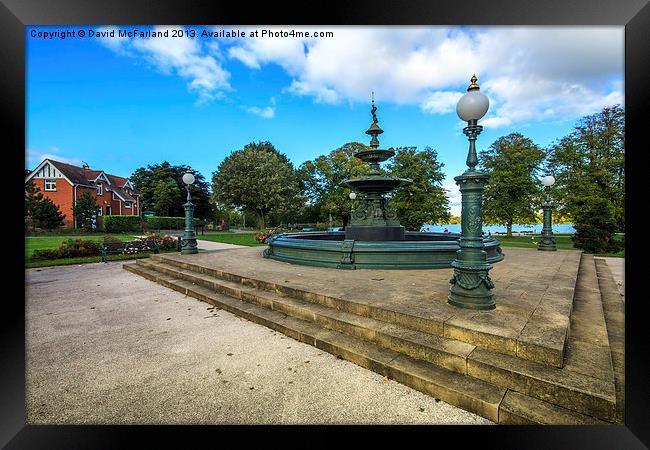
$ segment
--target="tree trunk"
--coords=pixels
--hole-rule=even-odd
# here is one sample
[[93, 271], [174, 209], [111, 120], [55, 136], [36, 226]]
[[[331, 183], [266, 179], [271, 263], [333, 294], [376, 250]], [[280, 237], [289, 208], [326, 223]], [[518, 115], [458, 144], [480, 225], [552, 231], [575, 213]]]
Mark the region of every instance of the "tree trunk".
[[507, 223], [507, 236], [510, 237], [512, 236], [512, 223], [511, 221]]
[[265, 223], [265, 219], [264, 212], [260, 211], [259, 210], [257, 214], [258, 218], [258, 226], [260, 230], [264, 231], [266, 228]]
[[347, 226], [349, 222], [349, 214], [343, 214], [342, 217], [343, 228], [345, 229]]

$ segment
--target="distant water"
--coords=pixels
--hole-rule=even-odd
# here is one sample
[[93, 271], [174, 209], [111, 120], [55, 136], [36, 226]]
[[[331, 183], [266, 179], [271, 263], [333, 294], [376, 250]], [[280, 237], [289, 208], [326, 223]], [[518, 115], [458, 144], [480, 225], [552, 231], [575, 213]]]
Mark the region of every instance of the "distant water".
[[[424, 224], [420, 231], [444, 232], [446, 228], [448, 232], [455, 233], [461, 233], [461, 224], [434, 225], [428, 224]], [[523, 224], [513, 224], [512, 229], [512, 233], [523, 232], [531, 232], [537, 234], [541, 233], [543, 226], [542, 224], [533, 224], [529, 225]], [[576, 228], [571, 224], [555, 224], [551, 226], [554, 233], [574, 233]], [[496, 232], [503, 233], [507, 233], [507, 228], [502, 225], [487, 225], [483, 224], [483, 232], [495, 234]]]

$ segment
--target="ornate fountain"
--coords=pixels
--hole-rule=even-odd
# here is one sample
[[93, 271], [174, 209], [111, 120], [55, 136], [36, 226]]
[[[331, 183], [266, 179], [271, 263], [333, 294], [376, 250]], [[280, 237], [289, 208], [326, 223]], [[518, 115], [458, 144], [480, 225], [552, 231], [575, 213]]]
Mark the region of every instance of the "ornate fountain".
[[395, 152], [391, 149], [385, 150], [379, 148], [379, 141], [377, 136], [384, 132], [379, 126], [376, 114], [377, 108], [374, 103], [374, 94], [373, 94], [371, 114], [373, 121], [366, 133], [371, 136], [369, 149], [357, 152], [354, 156], [370, 165], [371, 170], [368, 176], [346, 180], [341, 185], [361, 194], [359, 206], [352, 211], [350, 224], [345, 228], [345, 239], [359, 241], [403, 241], [405, 237], [405, 228], [400, 224], [395, 211], [388, 204], [385, 195], [402, 186], [410, 184], [411, 180], [399, 178], [382, 176], [379, 164], [394, 156]]
[[[384, 132], [379, 126], [373, 97], [371, 110], [373, 121], [366, 133], [371, 136], [369, 148], [353, 155], [371, 166], [371, 171], [367, 176], [346, 180], [340, 185], [359, 193], [359, 205], [352, 211], [350, 223], [344, 231], [330, 232], [293, 232], [274, 235], [267, 239], [268, 246], [263, 253], [264, 257], [295, 264], [350, 269], [423, 269], [450, 268], [460, 249], [459, 242], [461, 235], [457, 233], [442, 233], [407, 231], [400, 223], [396, 213], [390, 206], [385, 196], [394, 190], [411, 183], [411, 180], [384, 176], [380, 169], [380, 164], [395, 155], [394, 149], [379, 149], [378, 135]], [[504, 258], [498, 241], [492, 237], [483, 237], [483, 243], [488, 263], [500, 262]]]

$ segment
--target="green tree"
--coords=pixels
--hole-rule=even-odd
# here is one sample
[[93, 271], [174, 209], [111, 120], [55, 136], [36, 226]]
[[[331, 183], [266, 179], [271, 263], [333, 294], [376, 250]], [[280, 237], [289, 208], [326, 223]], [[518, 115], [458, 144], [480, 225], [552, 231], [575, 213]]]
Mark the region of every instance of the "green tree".
[[77, 199], [76, 205], [73, 208], [73, 214], [76, 220], [76, 227], [88, 231], [92, 230], [97, 218], [98, 212], [100, 206], [97, 202], [96, 197], [88, 191], [84, 191]]
[[61, 227], [64, 223], [65, 215], [61, 213], [59, 207], [51, 200], [43, 195], [38, 187], [30, 180], [25, 186], [25, 224], [28, 229], [41, 228], [51, 230]]
[[348, 223], [352, 207], [352, 203], [349, 197], [350, 189], [340, 187], [340, 183], [347, 179], [354, 178], [365, 175], [370, 171], [369, 166], [353, 156], [356, 152], [368, 149], [364, 144], [357, 142], [349, 142], [325, 155], [320, 156], [314, 160], [307, 161], [300, 166], [301, 178], [305, 193], [311, 205], [319, 209], [319, 216], [321, 220], [327, 220], [330, 213], [336, 218], [341, 220], [345, 227]]
[[63, 226], [65, 217], [61, 212], [58, 206], [49, 198], [43, 198], [42, 200], [34, 204], [32, 212], [32, 218], [34, 227], [52, 230]]
[[173, 195], [174, 202], [169, 208], [168, 215], [179, 217], [185, 214], [183, 205], [186, 198], [186, 192], [185, 185], [182, 181], [182, 175], [187, 172], [192, 173], [196, 180], [191, 189], [192, 202], [195, 206], [194, 216], [201, 219], [208, 220], [214, 219], [214, 207], [211, 200], [211, 194], [209, 190], [209, 185], [202, 174], [186, 165], [172, 165], [165, 161], [159, 164], [150, 165], [136, 169], [129, 178], [140, 193], [140, 202], [142, 210], [156, 210], [156, 200], [154, 196], [158, 182], [171, 180], [175, 183], [178, 193]]
[[[173, 179], [168, 178], [166, 179], [160, 179], [155, 182], [153, 193], [153, 208], [158, 216], [170, 216], [174, 210], [174, 208], [181, 200], [181, 192]], [[175, 215], [180, 217], [180, 214]]]
[[535, 221], [535, 212], [539, 207], [541, 191], [541, 184], [538, 178], [541, 166], [545, 155], [544, 151], [531, 140], [519, 133], [512, 133], [498, 139], [485, 151], [480, 152], [479, 157], [481, 168], [491, 176], [483, 197], [484, 222], [501, 224], [507, 226], [507, 235], [512, 236], [512, 223], [531, 223]]
[[30, 180], [25, 186], [25, 223], [26, 229], [33, 229], [34, 227], [33, 214], [35, 205], [42, 201], [44, 197], [39, 188]]
[[389, 163], [387, 167], [389, 174], [396, 177], [411, 179], [414, 183], [396, 190], [390, 203], [396, 211], [402, 225], [409, 229], [419, 230], [422, 225], [426, 223], [434, 224], [448, 221], [450, 217], [449, 203], [442, 185], [444, 178], [442, 170], [443, 164], [438, 161], [436, 151], [428, 147], [419, 152], [415, 147], [396, 148], [396, 154]]
[[267, 143], [250, 143], [240, 150], [234, 151], [224, 159], [212, 176], [212, 186], [215, 200], [231, 208], [244, 208], [255, 212], [258, 220], [258, 226], [262, 229], [266, 228], [268, 214], [274, 211], [279, 211], [295, 202], [300, 190], [298, 176], [293, 166], [286, 156], [278, 152], [271, 144]]
[[548, 160], [548, 169], [556, 177], [556, 184], [552, 187], [553, 199], [561, 216], [567, 216], [572, 219], [576, 230], [574, 237], [574, 246], [587, 251], [608, 251], [616, 248], [613, 236], [616, 231], [625, 231], [625, 185], [624, 112], [620, 105], [603, 108], [599, 113], [584, 117], [579, 121], [572, 132], [555, 143], [550, 150]]

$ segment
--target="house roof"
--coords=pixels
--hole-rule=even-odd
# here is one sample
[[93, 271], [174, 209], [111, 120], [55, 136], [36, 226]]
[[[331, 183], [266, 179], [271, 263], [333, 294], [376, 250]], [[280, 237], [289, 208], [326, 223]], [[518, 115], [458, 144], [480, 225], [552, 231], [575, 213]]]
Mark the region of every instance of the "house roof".
[[[60, 170], [62, 174], [68, 178], [73, 183], [87, 186], [91, 186], [95, 184], [94, 180], [102, 173], [107, 176], [111, 184], [111, 189], [121, 189], [120, 196], [127, 201], [134, 201], [134, 199], [122, 189], [128, 181], [128, 178], [121, 177], [106, 173], [100, 170], [96, 170], [80, 167], [54, 160], [48, 159], [51, 162]], [[133, 193], [137, 195], [138, 191], [133, 188]], [[130, 199], [124, 197], [128, 196]]]
[[117, 195], [125, 201], [134, 202], [136, 201], [134, 197], [133, 197], [122, 188], [116, 187], [111, 187], [111, 190]]
[[92, 185], [92, 181], [88, 179], [87, 174], [85, 173], [83, 168], [79, 167], [73, 165], [50, 159], [47, 160], [54, 164], [57, 169], [67, 178], [74, 184], [79, 184], [83, 185], [88, 186]]

